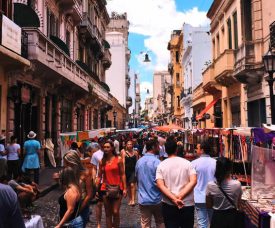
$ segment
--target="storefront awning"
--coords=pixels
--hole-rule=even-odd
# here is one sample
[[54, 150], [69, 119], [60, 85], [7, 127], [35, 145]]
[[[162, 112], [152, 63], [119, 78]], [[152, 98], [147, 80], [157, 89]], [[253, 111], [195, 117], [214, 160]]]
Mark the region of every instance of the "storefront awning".
[[20, 3], [14, 3], [14, 22], [21, 27], [36, 27], [36, 28], [40, 27], [40, 22], [39, 18], [37, 14], [30, 6]]
[[202, 110], [200, 114], [196, 116], [196, 120], [201, 120], [199, 119], [203, 118], [204, 114], [211, 108], [216, 104], [221, 97], [220, 96], [218, 97], [212, 101], [212, 102], [208, 104], [204, 110]]

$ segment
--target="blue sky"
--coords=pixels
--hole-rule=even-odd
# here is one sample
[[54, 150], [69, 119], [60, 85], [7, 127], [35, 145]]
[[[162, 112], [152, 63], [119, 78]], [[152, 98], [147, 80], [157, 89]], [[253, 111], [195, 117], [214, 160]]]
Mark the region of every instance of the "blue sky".
[[[130, 21], [129, 36], [129, 47], [131, 51], [131, 56], [130, 65], [132, 74], [137, 73], [141, 83], [141, 92], [142, 102], [144, 102], [145, 98], [152, 95], [152, 90], [153, 74], [154, 70], [167, 70], [167, 65], [170, 57], [167, 48], [167, 46], [172, 30], [177, 29], [181, 29], [183, 23], [187, 23], [196, 26], [205, 26], [209, 25], [209, 21], [206, 17], [206, 13], [214, 0], [109, 0], [107, 7], [109, 11], [115, 11], [119, 13], [127, 12], [128, 20]], [[142, 62], [145, 52], [148, 52], [152, 63], [145, 63]], [[149, 89], [150, 95], [147, 94], [147, 89]]]

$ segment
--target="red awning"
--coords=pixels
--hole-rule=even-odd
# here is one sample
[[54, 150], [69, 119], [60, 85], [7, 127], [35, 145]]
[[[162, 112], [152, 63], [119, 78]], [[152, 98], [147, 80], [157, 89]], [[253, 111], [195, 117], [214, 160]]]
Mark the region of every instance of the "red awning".
[[202, 118], [203, 118], [204, 114], [212, 107], [214, 106], [221, 97], [220, 96], [218, 97], [212, 101], [212, 102], [208, 104], [204, 110], [202, 110], [200, 114], [196, 116], [196, 120], [198, 120]]

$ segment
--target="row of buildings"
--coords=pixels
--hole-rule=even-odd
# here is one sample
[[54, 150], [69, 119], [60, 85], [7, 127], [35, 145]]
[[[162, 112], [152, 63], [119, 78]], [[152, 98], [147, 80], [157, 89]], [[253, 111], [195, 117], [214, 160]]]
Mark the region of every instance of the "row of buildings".
[[39, 139], [52, 138], [53, 142], [57, 142], [58, 135], [62, 132], [78, 131], [110, 127], [124, 128], [127, 123], [127, 114], [132, 102], [128, 94], [128, 89], [130, 84], [128, 63], [131, 53], [128, 47], [128, 32], [129, 24], [126, 14], [120, 15], [113, 13], [110, 17], [106, 9], [107, 2], [103, 0], [8, 0], [0, 2], [0, 126], [3, 134], [9, 135], [16, 134], [21, 144], [30, 130], [37, 132]]
[[[265, 123], [271, 123], [271, 108], [269, 86], [262, 58], [269, 49], [270, 41], [270, 25], [275, 19], [275, 13], [272, 7], [273, 0], [214, 0], [206, 15], [210, 20], [210, 27], [194, 27], [184, 24], [181, 30], [173, 30], [168, 46], [172, 58], [167, 68], [171, 76], [171, 85], [163, 86], [170, 92], [171, 100], [170, 110], [166, 109], [159, 114], [170, 117], [170, 121], [186, 128], [198, 127], [203, 128], [221, 127], [225, 128], [232, 127], [257, 127]], [[160, 95], [157, 91], [154, 100]]]

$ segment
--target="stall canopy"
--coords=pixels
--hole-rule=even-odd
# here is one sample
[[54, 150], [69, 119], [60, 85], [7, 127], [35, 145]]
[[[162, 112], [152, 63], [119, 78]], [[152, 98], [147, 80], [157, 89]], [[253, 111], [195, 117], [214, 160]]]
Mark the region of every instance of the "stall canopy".
[[153, 128], [153, 130], [158, 131], [166, 132], [170, 132], [176, 130], [184, 131], [183, 130], [185, 129], [181, 127], [176, 125], [164, 125], [162, 126], [157, 126]]
[[212, 102], [208, 104], [204, 110], [202, 110], [200, 114], [196, 116], [196, 120], [201, 120], [199, 119], [203, 118], [204, 114], [211, 108], [216, 104], [221, 97], [220, 96], [218, 97], [212, 101]]

